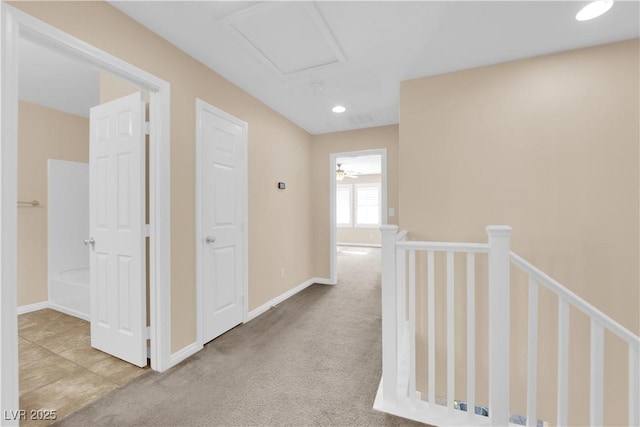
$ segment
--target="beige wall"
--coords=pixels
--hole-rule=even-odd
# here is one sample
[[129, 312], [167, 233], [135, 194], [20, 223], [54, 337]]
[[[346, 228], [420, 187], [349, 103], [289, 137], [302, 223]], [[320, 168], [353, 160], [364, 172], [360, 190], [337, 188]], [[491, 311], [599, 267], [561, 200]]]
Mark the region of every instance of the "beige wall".
[[[99, 77], [100, 97], [100, 103], [103, 104], [139, 91], [142, 92], [141, 89], [106, 72], [101, 72]], [[143, 95], [148, 101], [146, 92], [143, 92]]]
[[[237, 87], [105, 2], [10, 2], [16, 7], [80, 39], [169, 82], [171, 86], [171, 224], [172, 229], [171, 290], [172, 351], [176, 351], [196, 340], [195, 279], [195, 175], [195, 99], [199, 98], [249, 123], [249, 310], [253, 309], [313, 276], [312, 249], [308, 242], [312, 240], [310, 163], [311, 159], [311, 136], [306, 132]], [[278, 181], [287, 181], [287, 190], [279, 193], [275, 186]], [[280, 268], [285, 268], [285, 278], [280, 277]]]
[[329, 251], [329, 235], [330, 231], [329, 202], [330, 182], [328, 174], [330, 163], [330, 154], [335, 153], [357, 151], [383, 148], [387, 148], [388, 207], [396, 209], [396, 216], [389, 218], [389, 223], [397, 223], [399, 217], [398, 204], [398, 125], [385, 126], [351, 131], [333, 133], [313, 136], [312, 153], [312, 190], [313, 198], [312, 202], [313, 210], [313, 238], [315, 254], [315, 261], [314, 266], [317, 277], [330, 278]]
[[[414, 239], [485, 242], [484, 227], [489, 224], [507, 224], [513, 227], [511, 248], [636, 334], [640, 331], [639, 304], [639, 42], [635, 40], [409, 81], [401, 83], [399, 163], [401, 227], [409, 230]], [[570, 341], [570, 424], [588, 423], [588, 353], [589, 333], [587, 320], [573, 312], [571, 322], [575, 329]], [[548, 294], [541, 295], [540, 377], [540, 416], [549, 422], [555, 420], [555, 361], [557, 304]], [[607, 377], [605, 391], [605, 420], [608, 425], [626, 424], [626, 349], [607, 335]], [[516, 321], [511, 350], [515, 358], [511, 371], [512, 391], [521, 390], [526, 372], [526, 286], [512, 287], [512, 315]], [[513, 409], [524, 415], [524, 399], [516, 399]], [[464, 342], [458, 347], [458, 362], [464, 362]], [[457, 382], [458, 398], [464, 398], [464, 382]]]
[[[415, 239], [485, 241], [484, 225], [502, 223], [514, 226], [513, 249], [638, 334], [639, 226], [638, 41], [627, 42], [405, 82], [401, 85], [401, 128], [390, 126], [313, 137], [209, 69], [115, 9], [103, 2], [22, 2], [10, 4], [171, 83], [172, 348], [173, 352], [195, 341], [194, 165], [195, 101], [196, 96], [249, 123], [249, 306], [250, 310], [313, 276], [329, 277], [329, 180], [327, 174], [330, 153], [379, 148], [388, 148], [389, 205], [402, 214], [401, 227], [410, 230]], [[588, 402], [584, 350], [588, 348], [588, 329], [572, 336], [572, 424], [586, 420], [581, 399]], [[616, 412], [625, 414], [623, 377], [615, 373], [605, 389], [607, 422], [619, 424]], [[541, 417], [552, 420], [553, 385], [541, 384]], [[607, 354], [607, 367], [626, 366], [626, 359], [615, 346]], [[541, 379], [556, 368], [552, 358], [540, 358]], [[540, 324], [555, 325], [554, 304], [549, 303]], [[521, 385], [521, 362], [516, 362], [512, 375], [516, 387]], [[285, 192], [276, 190], [278, 180], [288, 183]], [[19, 190], [20, 198], [43, 197]], [[523, 297], [514, 290], [512, 300], [522, 304]], [[553, 335], [540, 343], [553, 348]], [[514, 307], [517, 320], [526, 311]], [[586, 323], [573, 315], [572, 324]]]
[[[341, 243], [368, 244], [380, 244], [381, 238], [379, 227], [358, 227], [353, 226], [349, 227], [337, 227], [336, 234], [336, 242]], [[357, 178], [344, 177], [344, 180], [338, 182], [338, 184], [352, 184], [354, 188], [351, 196], [355, 195], [355, 184], [376, 183], [381, 183], [381, 174], [376, 175], [361, 175]], [[352, 197], [353, 202], [353, 206], [355, 206], [355, 197]], [[352, 215], [355, 215], [355, 208], [352, 211]]]
[[84, 162], [88, 162], [89, 140], [89, 120], [84, 117], [62, 112], [20, 100], [19, 106], [18, 151], [18, 200], [23, 201], [38, 200], [42, 205], [38, 207], [18, 207], [18, 262], [17, 305], [21, 306], [48, 301], [48, 258], [47, 237], [48, 159], [54, 159]]

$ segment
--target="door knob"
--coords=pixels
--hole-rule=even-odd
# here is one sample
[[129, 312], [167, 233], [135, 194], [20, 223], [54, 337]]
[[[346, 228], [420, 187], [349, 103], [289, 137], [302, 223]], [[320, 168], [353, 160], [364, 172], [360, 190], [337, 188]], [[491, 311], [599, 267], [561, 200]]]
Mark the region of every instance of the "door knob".
[[95, 245], [95, 241], [92, 237], [88, 239], [84, 239], [83, 242], [85, 246], [90, 245], [93, 247]]
[[205, 241], [208, 244], [214, 243], [216, 241], [216, 237], [214, 236], [206, 236]]

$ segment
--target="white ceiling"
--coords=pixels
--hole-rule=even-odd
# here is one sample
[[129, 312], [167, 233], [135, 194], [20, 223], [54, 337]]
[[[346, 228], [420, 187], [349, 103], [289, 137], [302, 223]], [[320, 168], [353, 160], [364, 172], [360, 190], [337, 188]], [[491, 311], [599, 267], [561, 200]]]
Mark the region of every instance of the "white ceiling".
[[99, 104], [99, 72], [80, 63], [20, 38], [18, 47], [19, 57], [19, 84], [18, 91], [19, 99], [80, 116], [89, 117], [89, 108]]
[[[110, 3], [225, 77], [311, 133], [316, 134], [398, 123], [399, 82], [405, 80], [578, 48], [640, 37], [639, 3], [635, 1], [617, 1], [608, 13], [592, 21], [578, 22], [573, 17], [587, 1], [467, 1], [396, 1], [258, 2], [236, 1], [129, 1]], [[26, 100], [77, 114], [87, 115], [89, 105], [94, 105], [98, 97], [97, 74], [32, 45], [22, 51], [20, 62], [20, 97]], [[340, 116], [329, 111], [336, 104], [344, 104], [348, 111]]]
[[[402, 2], [398, 1], [250, 2], [110, 2], [116, 7], [194, 57], [313, 134], [398, 123], [399, 81], [632, 38], [639, 37], [639, 3], [617, 1], [607, 14], [592, 21], [579, 22], [573, 17], [587, 1], [505, 1], [489, 2], [425, 1]], [[329, 110], [336, 104], [346, 105], [347, 112], [338, 116]]]

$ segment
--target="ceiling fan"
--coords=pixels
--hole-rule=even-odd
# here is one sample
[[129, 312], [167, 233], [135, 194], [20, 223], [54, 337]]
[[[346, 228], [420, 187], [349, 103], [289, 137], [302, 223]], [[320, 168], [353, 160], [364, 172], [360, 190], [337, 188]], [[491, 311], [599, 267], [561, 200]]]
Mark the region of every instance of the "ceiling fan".
[[338, 181], [342, 180], [346, 177], [355, 179], [359, 177], [358, 172], [352, 171], [346, 171], [341, 168], [342, 163], [338, 163], [337, 166], [338, 167], [336, 171], [336, 178]]

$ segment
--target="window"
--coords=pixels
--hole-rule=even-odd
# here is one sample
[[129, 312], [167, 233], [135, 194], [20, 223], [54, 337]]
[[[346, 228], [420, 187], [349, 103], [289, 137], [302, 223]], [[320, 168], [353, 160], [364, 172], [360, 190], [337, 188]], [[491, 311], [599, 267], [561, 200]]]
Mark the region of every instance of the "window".
[[380, 183], [374, 183], [370, 184], [356, 184], [355, 189], [356, 223], [356, 227], [376, 227], [380, 225], [380, 210], [381, 188]]
[[381, 187], [380, 183], [365, 183], [361, 184], [338, 184], [336, 187], [336, 225], [341, 228], [360, 227], [364, 228], [369, 227], [379, 227], [381, 223]]
[[352, 184], [341, 184], [336, 186], [336, 224], [340, 227], [352, 227]]

